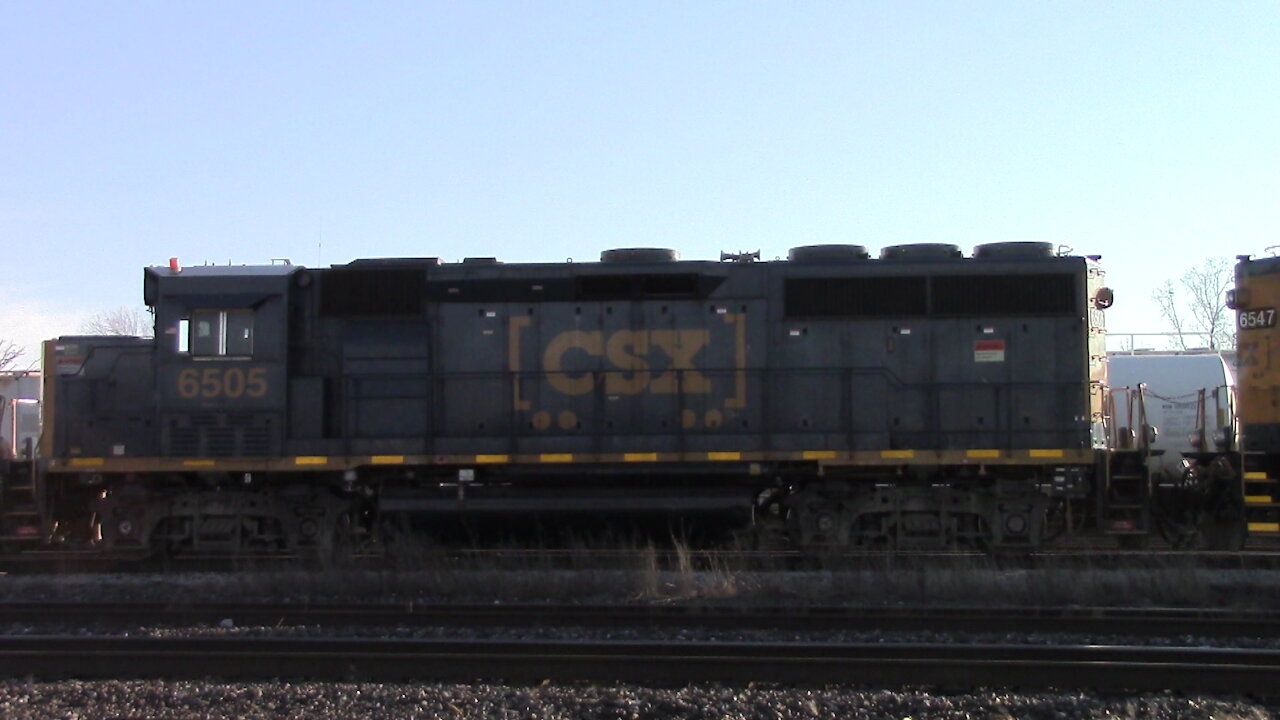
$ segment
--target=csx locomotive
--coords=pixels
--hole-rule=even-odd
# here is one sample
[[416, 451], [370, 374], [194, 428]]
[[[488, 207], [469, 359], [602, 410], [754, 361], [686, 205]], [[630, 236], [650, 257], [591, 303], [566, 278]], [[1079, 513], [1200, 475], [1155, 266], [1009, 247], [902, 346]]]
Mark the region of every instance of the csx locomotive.
[[1244, 494], [1248, 532], [1253, 535], [1280, 535], [1280, 335], [1277, 331], [1277, 309], [1280, 305], [1280, 257], [1252, 258], [1240, 255], [1235, 274], [1235, 288], [1228, 293], [1227, 306], [1237, 311], [1237, 344], [1239, 419], [1244, 432], [1242, 441]]
[[[1139, 389], [1107, 390], [1104, 311], [1113, 301], [1097, 258], [1058, 254], [1048, 243], [980, 244], [968, 258], [955, 245], [923, 244], [886, 247], [876, 259], [854, 244], [798, 247], [784, 261], [760, 262], [757, 254], [726, 255], [719, 261], [679, 261], [669, 249], [609, 249], [594, 263], [505, 264], [488, 257], [447, 264], [432, 258], [378, 259], [314, 269], [290, 265], [181, 267], [177, 262], [144, 270], [144, 301], [154, 311], [155, 338], [65, 337], [45, 344], [44, 427], [39, 468], [13, 466], [5, 493], [5, 535], [14, 541], [186, 552], [307, 550], [378, 543], [379, 528], [391, 522], [457, 518], [717, 514], [741, 517], [759, 534], [808, 549], [932, 547], [1035, 548], [1066, 532], [1113, 536], [1128, 544], [1142, 544], [1164, 515], [1181, 518], [1180, 537], [1239, 523], [1229, 447], [1190, 458], [1188, 476], [1171, 495], [1153, 484]], [[1231, 545], [1236, 532], [1207, 533], [1211, 544]]]

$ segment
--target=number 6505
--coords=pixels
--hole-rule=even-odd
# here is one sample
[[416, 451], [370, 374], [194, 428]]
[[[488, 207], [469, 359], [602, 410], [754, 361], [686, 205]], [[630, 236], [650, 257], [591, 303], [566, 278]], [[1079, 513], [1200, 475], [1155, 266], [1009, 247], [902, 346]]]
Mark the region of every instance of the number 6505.
[[185, 399], [222, 397], [232, 399], [243, 397], [258, 398], [264, 396], [268, 390], [265, 367], [246, 369], [238, 367], [207, 367], [205, 368], [186, 368], [179, 373], [177, 379], [177, 389], [180, 396]]

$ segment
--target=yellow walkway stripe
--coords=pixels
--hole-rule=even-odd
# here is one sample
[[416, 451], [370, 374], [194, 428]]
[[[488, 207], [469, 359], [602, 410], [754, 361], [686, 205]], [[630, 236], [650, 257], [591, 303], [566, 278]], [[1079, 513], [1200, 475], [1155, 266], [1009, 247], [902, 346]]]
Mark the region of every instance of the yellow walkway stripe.
[[183, 467], [204, 467], [206, 468], [215, 467], [216, 463], [214, 460], [183, 460]]
[[483, 454], [475, 456], [475, 462], [478, 464], [499, 464], [509, 462], [509, 455], [503, 454]]
[[965, 456], [971, 459], [994, 459], [1000, 457], [1000, 451], [993, 449], [977, 449], [973, 450], [968, 450]]
[[886, 450], [880, 452], [881, 459], [914, 459], [915, 455], [915, 450]]
[[539, 461], [543, 463], [570, 463], [574, 461], [574, 455], [571, 453], [544, 453], [539, 456]]
[[741, 452], [707, 452], [707, 459], [710, 461], [736, 461], [741, 459]]
[[70, 463], [71, 467], [101, 467], [104, 463], [104, 458], [71, 458]]
[[1064, 457], [1064, 451], [1060, 449], [1032, 449], [1029, 454], [1031, 458], [1060, 458]]
[[626, 453], [623, 457], [625, 462], [656, 462], [658, 458], [658, 453]]
[[1247, 480], [1266, 480], [1268, 475], [1264, 472], [1246, 472], [1243, 477]]
[[376, 465], [390, 465], [403, 464], [406, 458], [402, 455], [377, 455], [371, 457], [371, 462]]
[[802, 457], [807, 460], [835, 459], [838, 454], [834, 451], [804, 451]]
[[300, 456], [294, 458], [294, 464], [298, 466], [307, 466], [324, 465], [328, 464], [328, 458], [324, 456]]

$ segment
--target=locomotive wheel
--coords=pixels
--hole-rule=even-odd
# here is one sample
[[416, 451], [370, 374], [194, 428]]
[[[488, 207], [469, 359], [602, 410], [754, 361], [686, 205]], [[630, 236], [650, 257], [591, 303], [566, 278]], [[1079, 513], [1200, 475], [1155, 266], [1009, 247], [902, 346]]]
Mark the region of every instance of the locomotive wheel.
[[836, 484], [826, 488], [810, 487], [792, 495], [788, 500], [786, 516], [788, 532], [794, 546], [806, 553], [827, 553], [843, 551], [849, 546], [849, 527], [842, 503], [845, 488]]

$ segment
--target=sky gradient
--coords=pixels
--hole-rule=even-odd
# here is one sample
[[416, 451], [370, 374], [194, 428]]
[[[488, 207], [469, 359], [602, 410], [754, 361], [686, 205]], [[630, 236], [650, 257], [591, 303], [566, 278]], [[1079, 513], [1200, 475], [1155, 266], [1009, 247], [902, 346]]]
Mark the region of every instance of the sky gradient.
[[177, 256], [183, 263], [258, 264], [277, 257], [312, 266], [382, 256], [495, 256], [508, 261], [594, 260], [605, 247], [676, 247], [685, 259], [716, 259], [721, 250], [760, 250], [769, 259], [806, 244], [942, 242], [973, 244], [1035, 238], [1103, 256], [1117, 300], [1108, 324], [1123, 333], [1166, 330], [1150, 297], [1156, 286], [1206, 257], [1260, 254], [1280, 241], [1280, 8], [1276, 2], [875, 3], [647, 2], [638, 3], [428, 2], [382, 3], [0, 3], [0, 244], [7, 271], [0, 285], [0, 335], [32, 349], [40, 338], [77, 331], [88, 316], [122, 306], [141, 308], [142, 268]]

